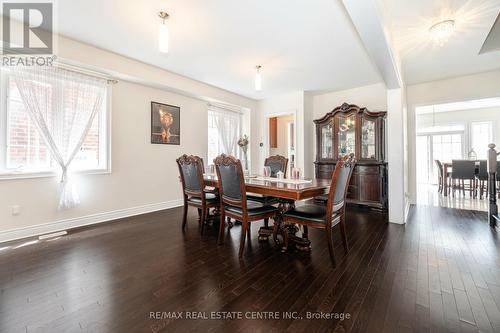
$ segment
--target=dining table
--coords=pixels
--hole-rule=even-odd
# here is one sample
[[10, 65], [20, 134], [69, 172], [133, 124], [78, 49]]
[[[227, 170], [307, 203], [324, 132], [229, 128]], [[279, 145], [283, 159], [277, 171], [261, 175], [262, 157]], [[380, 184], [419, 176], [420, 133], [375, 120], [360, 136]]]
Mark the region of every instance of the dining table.
[[[280, 232], [288, 232], [289, 243], [294, 245], [301, 250], [310, 250], [310, 241], [307, 236], [303, 233], [301, 237], [295, 235], [298, 230], [295, 226], [280, 226], [280, 215], [295, 206], [295, 202], [314, 198], [326, 194], [330, 185], [330, 181], [325, 179], [290, 179], [288, 178], [282, 179], [258, 176], [245, 176], [245, 188], [247, 193], [258, 194], [265, 196], [271, 196], [279, 199], [278, 202], [279, 213], [275, 220], [275, 226], [266, 228], [265, 225], [259, 229], [259, 239], [267, 238], [276, 234], [274, 227], [280, 227]], [[217, 176], [216, 174], [209, 174], [205, 173], [204, 178], [205, 186], [217, 188], [219, 187]], [[275, 241], [278, 242], [275, 236]]]

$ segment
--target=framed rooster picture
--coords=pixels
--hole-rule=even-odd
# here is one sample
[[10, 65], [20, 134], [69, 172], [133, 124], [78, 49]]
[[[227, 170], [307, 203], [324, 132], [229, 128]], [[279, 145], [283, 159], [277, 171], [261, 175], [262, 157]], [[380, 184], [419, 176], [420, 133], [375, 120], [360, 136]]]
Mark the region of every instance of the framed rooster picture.
[[180, 107], [155, 102], [151, 102], [151, 144], [165, 144], [180, 145]]

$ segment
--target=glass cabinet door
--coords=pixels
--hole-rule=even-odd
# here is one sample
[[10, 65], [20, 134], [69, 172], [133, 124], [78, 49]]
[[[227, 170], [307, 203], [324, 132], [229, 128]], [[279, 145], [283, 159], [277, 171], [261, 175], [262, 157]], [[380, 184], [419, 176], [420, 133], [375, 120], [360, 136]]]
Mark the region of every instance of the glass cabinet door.
[[323, 125], [321, 128], [321, 158], [324, 159], [332, 159], [333, 157], [333, 142], [332, 138], [333, 132], [333, 127], [331, 123], [330, 123]]
[[338, 157], [342, 157], [349, 154], [355, 154], [356, 150], [356, 117], [354, 113], [350, 115], [338, 115]]
[[375, 120], [364, 118], [362, 118], [361, 123], [361, 159], [376, 159], [375, 124]]

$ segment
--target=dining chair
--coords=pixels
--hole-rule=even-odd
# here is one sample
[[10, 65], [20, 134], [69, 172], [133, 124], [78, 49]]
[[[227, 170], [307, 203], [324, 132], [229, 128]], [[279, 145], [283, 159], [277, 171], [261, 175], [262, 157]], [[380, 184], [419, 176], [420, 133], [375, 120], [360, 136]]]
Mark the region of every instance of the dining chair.
[[277, 173], [280, 171], [283, 172], [285, 177], [286, 177], [287, 172], [288, 158], [285, 157], [280, 155], [273, 155], [275, 156], [270, 156], [265, 159], [264, 166], [270, 167], [271, 171], [271, 177], [277, 177]]
[[222, 154], [214, 160], [218, 179], [220, 199], [220, 220], [218, 244], [223, 244], [224, 240], [225, 221], [227, 216], [243, 223], [242, 224], [240, 240], [239, 257], [243, 256], [246, 234], [250, 239], [250, 223], [256, 221], [275, 217], [278, 211], [276, 207], [270, 205], [266, 205], [253, 201], [247, 200], [245, 182], [241, 162], [234, 157]]
[[[285, 178], [287, 173], [288, 158], [280, 155], [273, 155], [275, 156], [270, 156], [265, 159], [264, 166], [269, 167], [271, 171], [270, 176], [276, 178], [279, 171], [283, 172]], [[275, 197], [256, 194], [248, 194], [247, 197], [248, 200], [259, 202], [266, 205], [277, 204], [279, 200]], [[266, 225], [267, 228], [267, 222]]]
[[189, 156], [185, 154], [176, 160], [179, 168], [180, 176], [182, 185], [184, 205], [182, 228], [184, 231], [186, 227], [188, 207], [191, 206], [197, 208], [199, 214], [201, 226], [201, 233], [203, 234], [204, 225], [209, 215], [209, 208], [219, 208], [219, 197], [216, 192], [205, 190], [203, 175], [203, 162], [200, 157], [191, 155]]
[[443, 192], [443, 182], [444, 172], [442, 162], [441, 164], [440, 160], [436, 160], [433, 162], [435, 162], [438, 172], [438, 192], [441, 193]]
[[[279, 171], [283, 172], [283, 173], [286, 178], [286, 171], [288, 164], [288, 160], [285, 156], [277, 155], [269, 156], [264, 162], [264, 166], [271, 168], [271, 177], [276, 178]], [[254, 194], [249, 194], [247, 197], [248, 200], [256, 201], [267, 205], [272, 204], [278, 203], [278, 199], [274, 197], [262, 195]]]
[[[283, 172], [285, 179], [287, 172], [288, 158], [280, 155], [273, 155], [275, 156], [270, 156], [265, 159], [264, 166], [269, 167], [271, 171], [270, 173], [270, 177], [276, 178], [279, 171]], [[279, 203], [281, 201], [275, 197], [257, 194], [247, 194], [247, 199], [253, 201], [258, 202], [265, 205], [274, 205]], [[267, 228], [269, 227], [268, 223], [268, 219], [265, 219], [264, 223], [264, 227]]]
[[486, 198], [488, 195], [488, 177], [487, 164], [487, 160], [480, 160], [479, 163], [479, 169], [477, 174], [476, 175], [477, 188], [479, 192], [480, 199], [483, 199], [483, 193], [486, 193]]
[[[352, 154], [337, 161], [332, 177], [326, 206], [324, 205], [308, 204], [296, 207], [284, 213], [282, 217], [282, 223], [287, 224], [300, 224], [305, 227], [310, 227], [325, 230], [332, 265], [335, 267], [335, 262], [333, 241], [332, 234], [332, 228], [338, 224], [340, 224], [341, 237], [346, 254], [348, 251], [348, 246], [345, 222], [345, 213], [346, 197], [349, 184], [356, 162]], [[284, 242], [285, 240], [285, 248], [288, 247], [288, 238], [285, 233]], [[307, 233], [307, 228], [303, 229]]]
[[455, 198], [455, 191], [457, 188], [462, 191], [463, 195], [465, 195], [466, 186], [464, 181], [469, 180], [468, 188], [470, 192], [470, 196], [473, 196], [475, 181], [475, 161], [467, 160], [452, 160], [452, 176], [451, 174], [452, 182], [452, 194]]

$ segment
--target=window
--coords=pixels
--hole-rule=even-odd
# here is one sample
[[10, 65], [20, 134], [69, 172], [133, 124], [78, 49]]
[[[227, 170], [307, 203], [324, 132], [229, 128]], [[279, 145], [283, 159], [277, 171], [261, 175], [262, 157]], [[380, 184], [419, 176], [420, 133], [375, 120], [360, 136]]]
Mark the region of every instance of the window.
[[[3, 69], [1, 73], [1, 91], [2, 103], [0, 107], [0, 176], [24, 175], [52, 173], [59, 169], [58, 165], [53, 160], [42, 137], [39, 133], [26, 110], [16, 83], [10, 79], [8, 71]], [[108, 118], [109, 108], [108, 104], [109, 96], [106, 90], [101, 109], [94, 119], [88, 134], [80, 150], [71, 164], [72, 169], [78, 171], [104, 171], [108, 169]], [[69, 85], [59, 84], [55, 85], [33, 81], [29, 84], [37, 84], [43, 89], [49, 90], [47, 95], [53, 97], [46, 103], [63, 103], [64, 110], [72, 110], [77, 95]], [[58, 126], [49, 114], [46, 119], [49, 126]], [[68, 116], [60, 121], [66, 121], [72, 114], [68, 111]]]
[[213, 160], [219, 155], [223, 153], [235, 156], [241, 159], [241, 150], [237, 144], [238, 139], [241, 137], [242, 129], [242, 113], [217, 107], [210, 106], [208, 113], [208, 159], [205, 163], [205, 165], [213, 164]]
[[432, 156], [433, 160], [447, 161], [451, 161], [454, 159], [462, 159], [464, 155], [463, 152], [463, 134], [456, 133], [458, 134], [448, 134], [432, 135]]
[[418, 129], [416, 145], [417, 151], [416, 162], [417, 160], [417, 183], [437, 183], [438, 171], [434, 161], [439, 160], [443, 162], [450, 162], [454, 159], [463, 159], [466, 151], [464, 146], [466, 142], [465, 138], [466, 128], [465, 124], [450, 124], [446, 125], [442, 125], [422, 128]]
[[493, 143], [492, 130], [492, 124], [491, 120], [486, 122], [471, 122], [471, 149], [473, 149], [476, 154], [478, 159], [486, 159], [487, 157], [488, 144]]

